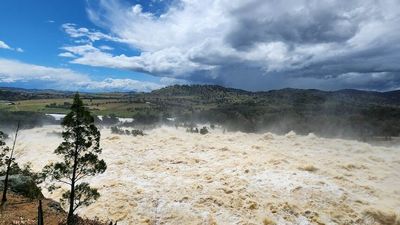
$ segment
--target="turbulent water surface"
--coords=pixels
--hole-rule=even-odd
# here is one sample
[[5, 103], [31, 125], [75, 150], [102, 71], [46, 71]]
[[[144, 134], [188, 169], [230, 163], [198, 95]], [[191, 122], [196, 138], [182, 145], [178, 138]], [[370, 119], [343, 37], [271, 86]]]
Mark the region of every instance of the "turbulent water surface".
[[[280, 224], [366, 224], [365, 215], [371, 209], [386, 213], [400, 211], [400, 147], [378, 147], [363, 143], [336, 139], [323, 139], [313, 135], [301, 136], [292, 133], [282, 136], [267, 133], [263, 134], [223, 133], [217, 129], [206, 135], [190, 134], [181, 129], [163, 127], [145, 132], [149, 135], [141, 137], [114, 135], [107, 129], [102, 130], [102, 140], [103, 156], [109, 167], [104, 174], [87, 180], [95, 187], [99, 189], [101, 196], [96, 203], [79, 211], [81, 215], [117, 221], [121, 224], [263, 224], [273, 221]], [[22, 131], [17, 147], [17, 156], [20, 163], [32, 162], [34, 170], [40, 170], [45, 164], [58, 158], [52, 153], [62, 139], [52, 132], [61, 130], [56, 126], [45, 127]], [[60, 193], [44, 193], [48, 197], [59, 199]]]

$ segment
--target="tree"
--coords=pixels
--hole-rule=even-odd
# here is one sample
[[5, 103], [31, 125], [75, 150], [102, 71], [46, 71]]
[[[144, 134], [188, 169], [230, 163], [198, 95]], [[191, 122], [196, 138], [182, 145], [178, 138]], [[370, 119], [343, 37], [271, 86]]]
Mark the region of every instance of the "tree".
[[2, 207], [7, 201], [7, 194], [9, 178], [10, 173], [11, 169], [15, 164], [14, 151], [17, 138], [20, 125], [20, 123], [18, 122], [14, 139], [13, 144], [10, 155], [8, 157], [8, 152], [9, 154], [10, 150], [8, 147], [4, 147], [6, 142], [2, 141], [6, 138], [6, 135], [2, 132], [0, 132], [0, 146], [2, 150], [0, 154], [0, 160], [1, 158], [0, 166], [2, 166], [6, 165], [6, 173], [4, 181], [3, 192], [1, 203]]
[[[69, 205], [67, 224], [70, 225], [75, 224], [75, 212], [78, 207], [83, 206], [88, 206], [98, 199], [100, 195], [96, 189], [90, 187], [90, 184], [81, 181], [88, 176], [92, 176], [103, 173], [106, 169], [106, 165], [105, 161], [98, 158], [102, 151], [100, 147], [100, 132], [94, 124], [94, 118], [84, 106], [79, 94], [75, 94], [73, 103], [71, 107], [71, 111], [66, 115], [62, 122], [63, 131], [62, 133], [63, 141], [54, 152], [56, 154], [62, 157], [64, 161], [49, 164], [44, 168], [43, 173], [46, 178], [68, 186], [69, 190], [63, 193], [61, 200], [65, 205]], [[49, 188], [50, 192], [61, 187], [53, 184]]]

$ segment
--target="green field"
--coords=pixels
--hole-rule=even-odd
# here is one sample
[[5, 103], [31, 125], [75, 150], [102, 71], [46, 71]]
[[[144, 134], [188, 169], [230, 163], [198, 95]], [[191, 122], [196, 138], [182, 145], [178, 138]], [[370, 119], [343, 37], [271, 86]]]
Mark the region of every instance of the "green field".
[[[107, 115], [114, 114], [120, 117], [131, 117], [135, 114], [134, 109], [139, 109], [150, 108], [150, 104], [142, 103], [130, 103], [125, 100], [117, 99], [84, 99], [84, 102], [94, 115]], [[52, 113], [65, 113], [69, 111], [68, 107], [63, 108], [61, 107], [51, 107], [50, 104], [62, 105], [65, 103], [72, 103], [72, 100], [69, 98], [65, 98], [61, 99], [38, 99], [30, 100], [14, 101], [12, 105], [2, 102], [0, 104], [0, 110], [13, 111], [27, 111], [31, 112]]]

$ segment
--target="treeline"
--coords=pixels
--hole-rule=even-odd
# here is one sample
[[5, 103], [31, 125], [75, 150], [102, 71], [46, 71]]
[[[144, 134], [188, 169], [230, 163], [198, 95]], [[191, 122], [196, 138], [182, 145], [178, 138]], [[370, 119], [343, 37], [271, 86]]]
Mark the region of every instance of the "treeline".
[[264, 92], [251, 92], [212, 85], [176, 85], [151, 92], [153, 93], [133, 95], [132, 98], [151, 103], [146, 109], [136, 109], [136, 112], [150, 112], [161, 121], [165, 121], [167, 117], [174, 117], [178, 122], [211, 123], [219, 124], [229, 130], [237, 130], [247, 132], [256, 132], [271, 131], [279, 133], [285, 133], [293, 130], [299, 134], [316, 133], [323, 136], [338, 137], [366, 138], [379, 136], [388, 138], [400, 135], [400, 91], [384, 92], [372, 92], [353, 90], [344, 90], [332, 92], [313, 90], [286, 89]]
[[72, 104], [68, 102], [64, 102], [63, 104], [51, 103], [46, 105], [45, 107], [48, 108], [53, 108], [64, 109], [68, 109], [70, 108]]
[[72, 95], [71, 93], [52, 91], [28, 90], [27, 89], [11, 88], [0, 88], [0, 100], [17, 101], [23, 100], [40, 99], [62, 98], [69, 97]]
[[[142, 126], [144, 130], [159, 124], [190, 123], [211, 123], [218, 124], [229, 130], [237, 130], [247, 132], [256, 132], [273, 131], [279, 133], [283, 133], [293, 130], [299, 134], [316, 133], [323, 136], [334, 137], [345, 137], [364, 138], [380, 136], [389, 138], [400, 135], [400, 91], [384, 92], [373, 92], [353, 90], [344, 90], [331, 92], [316, 90], [285, 89], [263, 92], [252, 92], [212, 85], [175, 85], [148, 93], [134, 93], [118, 94], [118, 99], [125, 104], [132, 105], [123, 112], [114, 112], [124, 114], [131, 113], [132, 122], [125, 122], [123, 126]], [[110, 126], [121, 123], [115, 115], [109, 115], [100, 120], [95, 118], [97, 124]], [[68, 107], [68, 105], [54, 104], [47, 107]], [[97, 93], [97, 97], [103, 96]]]
[[46, 115], [42, 113], [34, 112], [16, 111], [18, 112], [2, 111], [0, 109], [0, 127], [4, 130], [8, 130], [9, 128], [13, 128], [19, 121], [23, 129], [27, 129], [42, 126], [48, 124], [57, 124], [57, 122], [53, 117], [49, 116]]
[[109, 129], [111, 129], [111, 133], [113, 134], [126, 135], [139, 136], [143, 136], [145, 135], [143, 131], [141, 130], [135, 129], [131, 130], [127, 129], [123, 129], [116, 126], [113, 126]]
[[208, 121], [214, 123], [221, 124], [229, 130], [238, 130], [246, 132], [260, 132], [268, 130], [278, 133], [286, 133], [292, 130], [300, 134], [316, 133], [323, 136], [334, 137], [341, 137], [366, 138], [380, 136], [389, 138], [400, 135], [400, 109], [391, 107], [371, 107], [360, 109], [344, 105], [326, 108], [304, 108], [304, 106], [295, 106], [286, 108], [270, 109], [259, 108], [256, 106], [243, 104], [195, 112], [192, 117], [201, 122]]
[[[361, 107], [346, 103], [318, 104], [309, 104], [303, 103], [291, 104], [284, 106], [269, 107], [257, 104], [253, 102], [235, 103], [234, 104], [222, 105], [212, 108], [193, 109], [189, 111], [182, 110], [173, 112], [157, 107], [138, 110], [133, 117], [134, 121], [120, 124], [126, 127], [136, 127], [151, 128], [158, 124], [167, 124], [171, 125], [182, 124], [218, 124], [227, 130], [231, 131], [254, 132], [260, 132], [271, 131], [279, 134], [283, 134], [293, 130], [299, 134], [315, 133], [321, 136], [330, 137], [343, 137], [360, 139], [365, 140], [374, 137], [382, 137], [389, 139], [400, 135], [400, 108], [388, 106], [376, 106]], [[103, 117], [102, 125], [116, 125], [119, 121], [116, 116]], [[195, 132], [195, 126], [191, 130], [189, 126], [190, 132]]]

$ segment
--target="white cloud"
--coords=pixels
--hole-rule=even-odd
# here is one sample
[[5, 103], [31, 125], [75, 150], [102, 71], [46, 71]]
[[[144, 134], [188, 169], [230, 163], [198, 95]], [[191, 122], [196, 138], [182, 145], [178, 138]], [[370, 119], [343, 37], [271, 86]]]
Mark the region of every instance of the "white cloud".
[[0, 48], [7, 49], [11, 49], [11, 47], [9, 46], [4, 42], [0, 40]]
[[103, 50], [108, 51], [114, 50], [114, 48], [106, 45], [101, 45], [103, 46], [99, 46], [99, 49]]
[[160, 79], [160, 83], [164, 86], [179, 85], [185, 85], [190, 84], [190, 82], [186, 80], [179, 79], [167, 77], [163, 77]]
[[25, 51], [21, 48], [13, 48], [11, 47], [3, 41], [0, 40], [0, 50], [1, 48], [4, 49], [11, 50], [19, 52], [23, 52]]
[[77, 57], [73, 54], [69, 52], [63, 52], [59, 54], [58, 55], [58, 56], [68, 58], [73, 58]]
[[70, 23], [68, 23], [61, 25], [64, 30], [70, 37], [75, 38], [86, 38], [92, 42], [100, 40], [119, 41], [119, 39], [115, 37], [108, 35], [98, 31], [88, 29], [83, 27], [79, 28], [74, 24]]
[[31, 64], [24, 63], [19, 61], [4, 59], [0, 59], [0, 82], [10, 83], [12, 82], [23, 81], [23, 82], [35, 80], [60, 83], [64, 83], [82, 81], [89, 81], [90, 79], [86, 75], [75, 72], [69, 69], [49, 67], [42, 66]]
[[165, 86], [165, 84], [159, 84], [151, 82], [128, 79], [119, 79], [107, 78], [101, 81], [92, 80], [89, 76], [69, 69], [61, 68], [49, 67], [25, 63], [18, 61], [0, 58], [0, 83], [28, 82], [39, 81], [49, 87], [64, 90], [74, 90], [97, 91], [149, 91], [160, 88]]
[[84, 44], [86, 45], [70, 46], [62, 47], [61, 49], [66, 51], [71, 54], [79, 56], [78, 58], [72, 60], [71, 63], [88, 65], [93, 66], [97, 66], [113, 68], [119, 68], [128, 69], [133, 66], [135, 57], [128, 57], [124, 55], [114, 56], [109, 53], [103, 52], [99, 49], [95, 47], [90, 44]]
[[[400, 71], [400, 44], [400, 2], [396, 0], [353, 0], [345, 1], [287, 0], [283, 1], [263, 0], [251, 0], [247, 1], [237, 0], [184, 0], [176, 1], [160, 16], [144, 10], [142, 6], [137, 4], [131, 5], [126, 1], [116, 0], [98, 0], [96, 7], [88, 8], [87, 12], [92, 22], [110, 31], [110, 35], [69, 24], [63, 27], [72, 38], [86, 38], [91, 42], [87, 45], [72, 46], [64, 49], [79, 56], [70, 62], [85, 65], [118, 68], [146, 72], [159, 76], [188, 79], [195, 82], [209, 82], [249, 89], [266, 89], [283, 87], [308, 80], [310, 87], [318, 88], [318, 84], [327, 82], [327, 76], [345, 80], [343, 74], [360, 74], [361, 83], [371, 86], [369, 74], [384, 72], [394, 75], [392, 80], [387, 80], [386, 86], [398, 87]], [[141, 50], [141, 54], [137, 56], [115, 55], [100, 48], [93, 47], [91, 43], [100, 40], [113, 41], [126, 44], [132, 48]], [[330, 87], [337, 87], [333, 82]], [[337, 82], [343, 85], [347, 82]]]
[[77, 84], [77, 85], [86, 90], [92, 91], [96, 91], [100, 90], [105, 91], [133, 91], [146, 92], [150, 91], [164, 87], [164, 85], [154, 83], [150, 82], [134, 80], [130, 79], [118, 79], [108, 78], [101, 81], [81, 82]]
[[71, 63], [102, 67], [115, 68], [140, 71], [144, 71], [157, 74], [159, 73], [165, 75], [174, 76], [174, 74], [183, 74], [188, 73], [194, 70], [201, 69], [206, 70], [212, 68], [212, 66], [204, 66], [200, 69], [201, 65], [193, 62], [183, 56], [179, 49], [173, 48], [163, 50], [155, 53], [147, 52], [143, 53], [139, 56], [132, 56], [130, 57], [123, 54], [114, 56], [110, 53], [104, 52], [90, 44], [83, 45], [62, 47], [62, 49], [72, 54], [79, 56], [79, 57], [70, 61]]

